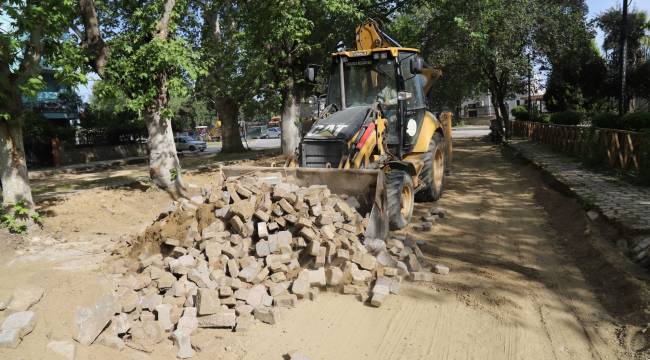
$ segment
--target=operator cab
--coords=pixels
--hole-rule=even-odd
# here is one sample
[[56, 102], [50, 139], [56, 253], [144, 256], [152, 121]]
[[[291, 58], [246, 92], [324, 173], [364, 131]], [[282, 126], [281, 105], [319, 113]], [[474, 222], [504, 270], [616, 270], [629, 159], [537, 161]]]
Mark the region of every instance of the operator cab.
[[402, 122], [403, 133], [402, 152], [409, 152], [409, 148], [415, 143], [426, 109], [426, 104], [424, 90], [427, 79], [414, 64], [420, 60], [417, 50], [405, 49], [386, 48], [369, 51], [357, 51], [337, 53], [333, 55], [328, 88], [327, 103], [335, 110], [359, 107], [371, 107], [377, 103], [388, 122], [388, 133], [387, 140], [389, 148], [395, 153], [399, 144], [398, 122]]

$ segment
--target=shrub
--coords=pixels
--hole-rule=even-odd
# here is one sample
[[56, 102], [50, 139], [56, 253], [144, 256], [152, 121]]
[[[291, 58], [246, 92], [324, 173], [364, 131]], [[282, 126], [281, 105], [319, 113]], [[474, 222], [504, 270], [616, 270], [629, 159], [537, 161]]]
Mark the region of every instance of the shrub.
[[643, 129], [650, 129], [650, 112], [632, 112], [634, 113], [629, 113], [623, 116], [622, 121], [623, 125], [626, 129], [635, 131], [639, 131]]
[[579, 112], [575, 111], [562, 111], [564, 112], [553, 113], [550, 118], [550, 122], [553, 124], [566, 125], [579, 125], [583, 121], [584, 117], [584, 113]]
[[511, 110], [511, 114], [515, 117], [516, 120], [524, 121], [528, 121], [529, 116], [528, 115], [528, 111], [526, 107], [520, 105], [515, 107]]
[[650, 129], [650, 112], [632, 112], [634, 113], [629, 113], [621, 117], [620, 115], [612, 113], [601, 113], [592, 116], [592, 126], [600, 128], [606, 128], [639, 131], [645, 129]]
[[619, 128], [622, 126], [619, 114], [613, 113], [599, 113], [591, 116], [591, 122], [593, 127], [602, 128], [609, 128], [614, 129]]

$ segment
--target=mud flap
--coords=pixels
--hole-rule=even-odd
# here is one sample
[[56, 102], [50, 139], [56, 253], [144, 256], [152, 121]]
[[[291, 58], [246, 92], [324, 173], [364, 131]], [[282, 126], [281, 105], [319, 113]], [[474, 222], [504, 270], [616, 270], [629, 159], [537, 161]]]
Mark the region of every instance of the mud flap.
[[332, 193], [353, 196], [359, 201], [360, 206], [357, 210], [363, 215], [370, 213], [368, 226], [364, 235], [366, 239], [385, 239], [388, 235], [388, 223], [387, 200], [384, 184], [384, 173], [380, 170], [356, 169], [308, 168], [253, 167], [230, 166], [221, 168], [226, 177], [248, 175], [255, 175], [271, 184], [281, 182], [293, 183], [299, 186], [307, 187], [311, 185], [327, 185]]

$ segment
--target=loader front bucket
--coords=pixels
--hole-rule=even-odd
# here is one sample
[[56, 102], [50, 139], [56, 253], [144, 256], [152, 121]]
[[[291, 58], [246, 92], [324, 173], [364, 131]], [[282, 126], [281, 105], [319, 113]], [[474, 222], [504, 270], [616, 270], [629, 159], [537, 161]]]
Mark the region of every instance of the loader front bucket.
[[299, 186], [326, 185], [332, 193], [353, 196], [357, 199], [360, 205], [357, 209], [362, 216], [369, 214], [369, 222], [364, 235], [366, 239], [385, 239], [388, 234], [388, 217], [386, 193], [384, 187], [384, 173], [380, 170], [320, 168], [258, 167], [229, 166], [221, 168], [226, 177], [248, 175], [255, 175], [270, 183], [284, 182], [293, 183]]

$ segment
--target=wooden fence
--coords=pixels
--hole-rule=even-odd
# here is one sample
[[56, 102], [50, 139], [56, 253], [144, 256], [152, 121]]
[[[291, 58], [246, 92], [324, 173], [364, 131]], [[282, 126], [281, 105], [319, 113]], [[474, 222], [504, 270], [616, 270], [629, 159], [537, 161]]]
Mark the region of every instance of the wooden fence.
[[621, 130], [550, 124], [524, 121], [509, 121], [512, 136], [525, 137], [543, 144], [549, 145], [557, 150], [573, 155], [588, 157], [594, 159], [601, 159], [612, 168], [618, 171], [638, 174], [641, 169], [641, 161], [650, 161], [650, 159], [641, 159], [641, 135], [636, 132]]

